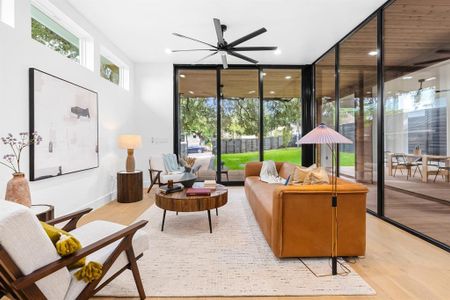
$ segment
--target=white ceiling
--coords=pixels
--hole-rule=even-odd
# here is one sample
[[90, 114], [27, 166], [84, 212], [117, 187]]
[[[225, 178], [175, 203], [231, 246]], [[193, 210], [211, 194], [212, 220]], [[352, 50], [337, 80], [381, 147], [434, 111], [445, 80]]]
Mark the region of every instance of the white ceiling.
[[[70, 0], [66, 0], [100, 30], [133, 61], [138, 63], [149, 62], [193, 63], [207, 54], [203, 52], [177, 53], [166, 54], [165, 49], [179, 49], [202, 48], [202, 44], [173, 36], [173, 31], [205, 41], [212, 44], [217, 44], [212, 18], [218, 18], [229, 27], [224, 38], [229, 42], [260, 28], [264, 27], [269, 31], [239, 46], [279, 46], [282, 51], [281, 55], [276, 55], [272, 52], [240, 52], [257, 60], [262, 64], [310, 64], [347, 33], [383, 4], [386, 0], [220, 0]], [[217, 55], [202, 62], [208, 64], [219, 64], [221, 56]], [[238, 58], [229, 58], [229, 63], [246, 63]]]

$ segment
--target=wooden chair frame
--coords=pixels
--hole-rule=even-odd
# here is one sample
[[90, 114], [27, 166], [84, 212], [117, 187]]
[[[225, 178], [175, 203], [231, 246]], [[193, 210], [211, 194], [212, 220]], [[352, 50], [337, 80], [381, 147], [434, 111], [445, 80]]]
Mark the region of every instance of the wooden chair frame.
[[[135, 283], [139, 293], [140, 299], [145, 299], [145, 294], [137, 264], [137, 259], [141, 258], [142, 254], [135, 256], [132, 244], [132, 240], [135, 233], [146, 225], [148, 221], [142, 220], [127, 227], [83, 248], [71, 255], [57, 260], [42, 267], [27, 275], [23, 275], [16, 264], [4, 248], [0, 244], [0, 290], [6, 293], [10, 298], [22, 300], [29, 299], [36, 300], [47, 299], [35, 283], [39, 280], [113, 243], [121, 239], [121, 241], [103, 264], [102, 276], [98, 279], [88, 284], [76, 299], [82, 300], [87, 299], [93, 296], [105, 286], [125, 270], [129, 269], [132, 271]], [[48, 224], [53, 225], [68, 221], [69, 222], [63, 226], [63, 230], [70, 231], [76, 228], [76, 224], [81, 217], [93, 209], [88, 208], [47, 222]], [[105, 275], [122, 252], [126, 253], [129, 263], [110, 277], [105, 282], [100, 285], [99, 284]]]
[[[150, 167], [149, 171], [150, 179], [150, 185], [147, 191], [147, 193], [149, 193], [155, 183], [158, 183], [158, 186], [162, 186], [160, 176], [162, 172], [162, 170], [158, 170], [152, 169]], [[155, 172], [157, 174], [154, 176]]]

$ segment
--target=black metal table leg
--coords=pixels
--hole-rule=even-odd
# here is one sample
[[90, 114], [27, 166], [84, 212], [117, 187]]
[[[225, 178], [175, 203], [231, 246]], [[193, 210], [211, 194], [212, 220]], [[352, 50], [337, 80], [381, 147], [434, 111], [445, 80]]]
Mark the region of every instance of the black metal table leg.
[[216, 216], [218, 216], [218, 208], [216, 208]]
[[164, 226], [166, 214], [166, 210], [164, 210], [163, 215], [162, 223], [161, 227], [161, 231], [163, 231], [164, 230]]
[[210, 211], [210, 210], [207, 211], [208, 215], [208, 219], [209, 223], [210, 233], [212, 233], [211, 217]]
[[178, 211], [177, 210], [176, 215], [178, 215]]

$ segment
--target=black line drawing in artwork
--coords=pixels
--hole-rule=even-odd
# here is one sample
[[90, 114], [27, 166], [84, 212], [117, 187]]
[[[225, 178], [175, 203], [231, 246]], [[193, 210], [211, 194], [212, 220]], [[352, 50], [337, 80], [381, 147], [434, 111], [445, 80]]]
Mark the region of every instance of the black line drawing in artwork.
[[90, 115], [89, 108], [85, 108], [85, 109], [78, 106], [74, 106], [76, 107], [71, 107], [71, 112], [76, 115], [77, 115], [77, 118], [80, 119], [80, 117], [86, 117], [90, 119]]

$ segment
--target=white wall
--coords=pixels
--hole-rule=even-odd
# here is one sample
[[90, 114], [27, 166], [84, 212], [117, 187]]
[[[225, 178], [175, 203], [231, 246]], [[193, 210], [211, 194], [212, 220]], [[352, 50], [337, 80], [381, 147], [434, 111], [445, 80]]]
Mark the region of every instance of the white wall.
[[142, 136], [143, 142], [143, 148], [135, 150], [136, 162], [136, 168], [144, 170], [144, 181], [147, 185], [149, 181], [148, 168], [148, 159], [150, 156], [173, 152], [173, 65], [168, 62], [163, 64], [137, 64], [135, 67], [135, 75], [136, 79], [135, 90], [136, 104], [135, 108], [136, 128], [136, 132]]
[[[10, 132], [14, 134], [28, 130], [28, 68], [32, 66], [98, 92], [99, 110], [99, 127], [100, 167], [95, 169], [30, 183], [33, 204], [46, 203], [55, 205], [56, 213], [58, 215], [79, 209], [83, 207], [97, 207], [114, 197], [115, 187], [115, 173], [122, 168], [126, 155], [125, 151], [116, 148], [116, 136], [125, 133], [134, 132], [134, 92], [133, 88], [134, 72], [133, 64], [113, 45], [69, 5], [61, 1], [52, 1], [56, 6], [93, 36], [95, 40], [95, 68], [93, 72], [53, 51], [41, 44], [31, 39], [30, 10], [29, 1], [16, 1], [15, 27], [13, 28], [0, 22], [0, 137]], [[99, 76], [99, 52], [100, 44], [108, 48], [130, 66], [131, 90], [127, 91], [107, 81]], [[6, 183], [11, 177], [10, 171], [0, 165], [0, 198], [4, 196]], [[22, 162], [22, 168], [28, 174], [28, 150]], [[7, 151], [6, 147], [0, 143], [0, 160]]]

